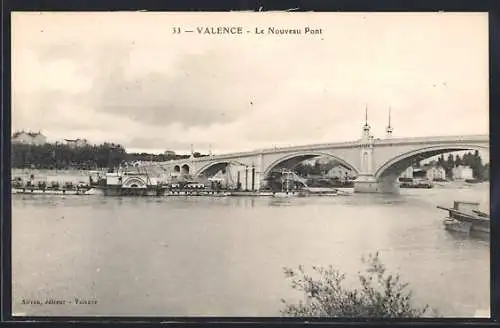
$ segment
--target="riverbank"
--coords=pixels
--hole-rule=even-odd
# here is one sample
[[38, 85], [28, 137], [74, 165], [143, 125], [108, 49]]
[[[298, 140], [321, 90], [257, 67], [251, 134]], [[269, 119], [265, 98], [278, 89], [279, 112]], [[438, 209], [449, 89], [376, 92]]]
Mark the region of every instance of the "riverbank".
[[[12, 187], [12, 194], [25, 195], [37, 195], [44, 196], [63, 195], [67, 196], [72, 195], [78, 196], [101, 195], [101, 196], [105, 194], [102, 190], [84, 185], [71, 185], [68, 184], [56, 187], [50, 186], [42, 186], [35, 185], [32, 187]], [[160, 197], [173, 196], [191, 196], [222, 197], [277, 197], [276, 193], [269, 191], [218, 191], [204, 189], [206, 190], [165, 190], [161, 195], [155, 194], [140, 195], [142, 196], [156, 196]], [[334, 196], [344, 196], [352, 194], [352, 189], [351, 191], [331, 189], [319, 191], [311, 190], [301, 194], [290, 192], [289, 197], [295, 197]]]
[[[24, 181], [28, 181], [33, 174], [35, 183], [39, 181], [48, 183], [57, 182], [61, 184], [70, 183], [76, 184], [83, 183], [88, 183], [89, 170], [69, 169], [62, 170], [50, 169], [19, 169], [13, 168], [11, 172], [12, 179], [20, 178]], [[460, 181], [433, 182], [433, 186], [439, 188], [469, 188], [475, 185], [480, 185], [489, 183], [488, 181], [475, 183], [471, 183], [462, 180]], [[348, 186], [340, 186], [336, 187], [308, 187], [309, 191], [313, 193], [324, 193], [333, 192], [336, 190], [348, 190], [352, 188]], [[105, 172], [105, 168], [98, 171]], [[406, 189], [405, 186], [399, 186], [403, 189]]]
[[474, 183], [468, 182], [464, 180], [453, 180], [455, 181], [437, 182], [433, 182], [434, 187], [450, 189], [454, 189], [458, 188], [459, 189], [466, 188], [470, 188], [476, 186], [478, 186], [489, 185], [489, 181], [476, 182]]

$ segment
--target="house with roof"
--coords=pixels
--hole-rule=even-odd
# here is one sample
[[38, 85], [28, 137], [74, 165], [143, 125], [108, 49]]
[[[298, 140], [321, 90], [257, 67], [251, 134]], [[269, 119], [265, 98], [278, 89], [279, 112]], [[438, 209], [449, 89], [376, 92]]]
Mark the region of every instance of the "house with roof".
[[409, 166], [400, 176], [400, 178], [407, 179], [413, 179], [414, 174], [414, 170], [413, 166]]
[[47, 143], [47, 138], [40, 132], [29, 132], [22, 130], [24, 131], [18, 131], [13, 134], [11, 141], [13, 143], [23, 144], [40, 145]]
[[78, 138], [76, 139], [64, 139], [65, 143], [69, 146], [74, 148], [83, 147], [87, 145], [88, 145], [88, 141], [86, 139], [82, 139]]
[[413, 172], [413, 178], [422, 179], [432, 181], [436, 181], [445, 180], [446, 178], [446, 172], [444, 168], [439, 165], [435, 164], [427, 164], [422, 166], [413, 168], [412, 170]]
[[459, 165], [459, 166], [454, 167], [452, 170], [453, 179], [456, 180], [462, 180], [473, 179], [473, 169], [468, 166]]
[[435, 181], [441, 180], [445, 180], [446, 178], [446, 172], [444, 168], [442, 166], [438, 165], [429, 165], [431, 166], [427, 167], [426, 174], [428, 180], [432, 181], [437, 180]]

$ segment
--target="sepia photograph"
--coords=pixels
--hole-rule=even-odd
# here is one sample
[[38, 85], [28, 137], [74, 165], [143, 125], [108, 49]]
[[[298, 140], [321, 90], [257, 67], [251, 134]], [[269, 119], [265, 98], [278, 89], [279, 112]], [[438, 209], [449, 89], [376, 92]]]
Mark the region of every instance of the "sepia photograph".
[[12, 124], [11, 131], [12, 257], [12, 316], [17, 317], [181, 317], [472, 318], [490, 318], [490, 214], [488, 13], [474, 12], [365, 12], [12, 12], [11, 17]]

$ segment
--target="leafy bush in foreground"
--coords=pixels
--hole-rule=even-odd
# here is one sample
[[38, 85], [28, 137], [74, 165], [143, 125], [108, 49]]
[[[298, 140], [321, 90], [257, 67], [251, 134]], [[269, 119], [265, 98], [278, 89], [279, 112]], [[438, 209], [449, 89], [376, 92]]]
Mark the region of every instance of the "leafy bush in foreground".
[[367, 267], [364, 273], [358, 272], [360, 287], [355, 289], [348, 289], [342, 285], [346, 276], [331, 266], [327, 268], [319, 267], [312, 267], [318, 277], [309, 276], [300, 265], [296, 271], [285, 267], [285, 276], [291, 280], [291, 287], [304, 293], [305, 299], [297, 304], [291, 304], [283, 299], [284, 307], [280, 314], [287, 316], [314, 317], [342, 317], [413, 318], [425, 316], [429, 311], [428, 304], [421, 308], [415, 307], [412, 303], [412, 292], [407, 290], [408, 283], [401, 282], [399, 274], [395, 275], [388, 274], [385, 267], [382, 263], [378, 253], [370, 254], [367, 259], [362, 257], [362, 261]]

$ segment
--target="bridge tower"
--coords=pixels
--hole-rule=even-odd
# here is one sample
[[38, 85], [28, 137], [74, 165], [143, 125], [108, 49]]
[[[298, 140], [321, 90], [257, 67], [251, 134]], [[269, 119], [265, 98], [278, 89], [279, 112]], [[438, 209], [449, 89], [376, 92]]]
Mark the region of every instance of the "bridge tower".
[[370, 131], [371, 129], [368, 123], [367, 106], [365, 109], [365, 123], [362, 129], [362, 136], [360, 141], [361, 161], [361, 174], [366, 175], [366, 174], [371, 175], [373, 170], [372, 165], [373, 167], [373, 150], [374, 152], [373, 146], [374, 138]]
[[359, 144], [361, 160], [360, 171], [354, 183], [354, 191], [358, 193], [375, 193], [391, 189], [392, 193], [393, 185], [388, 185], [378, 182], [374, 174], [374, 144], [375, 142], [374, 137], [371, 133], [368, 121], [367, 108], [365, 108], [365, 123], [362, 129], [362, 136]]

